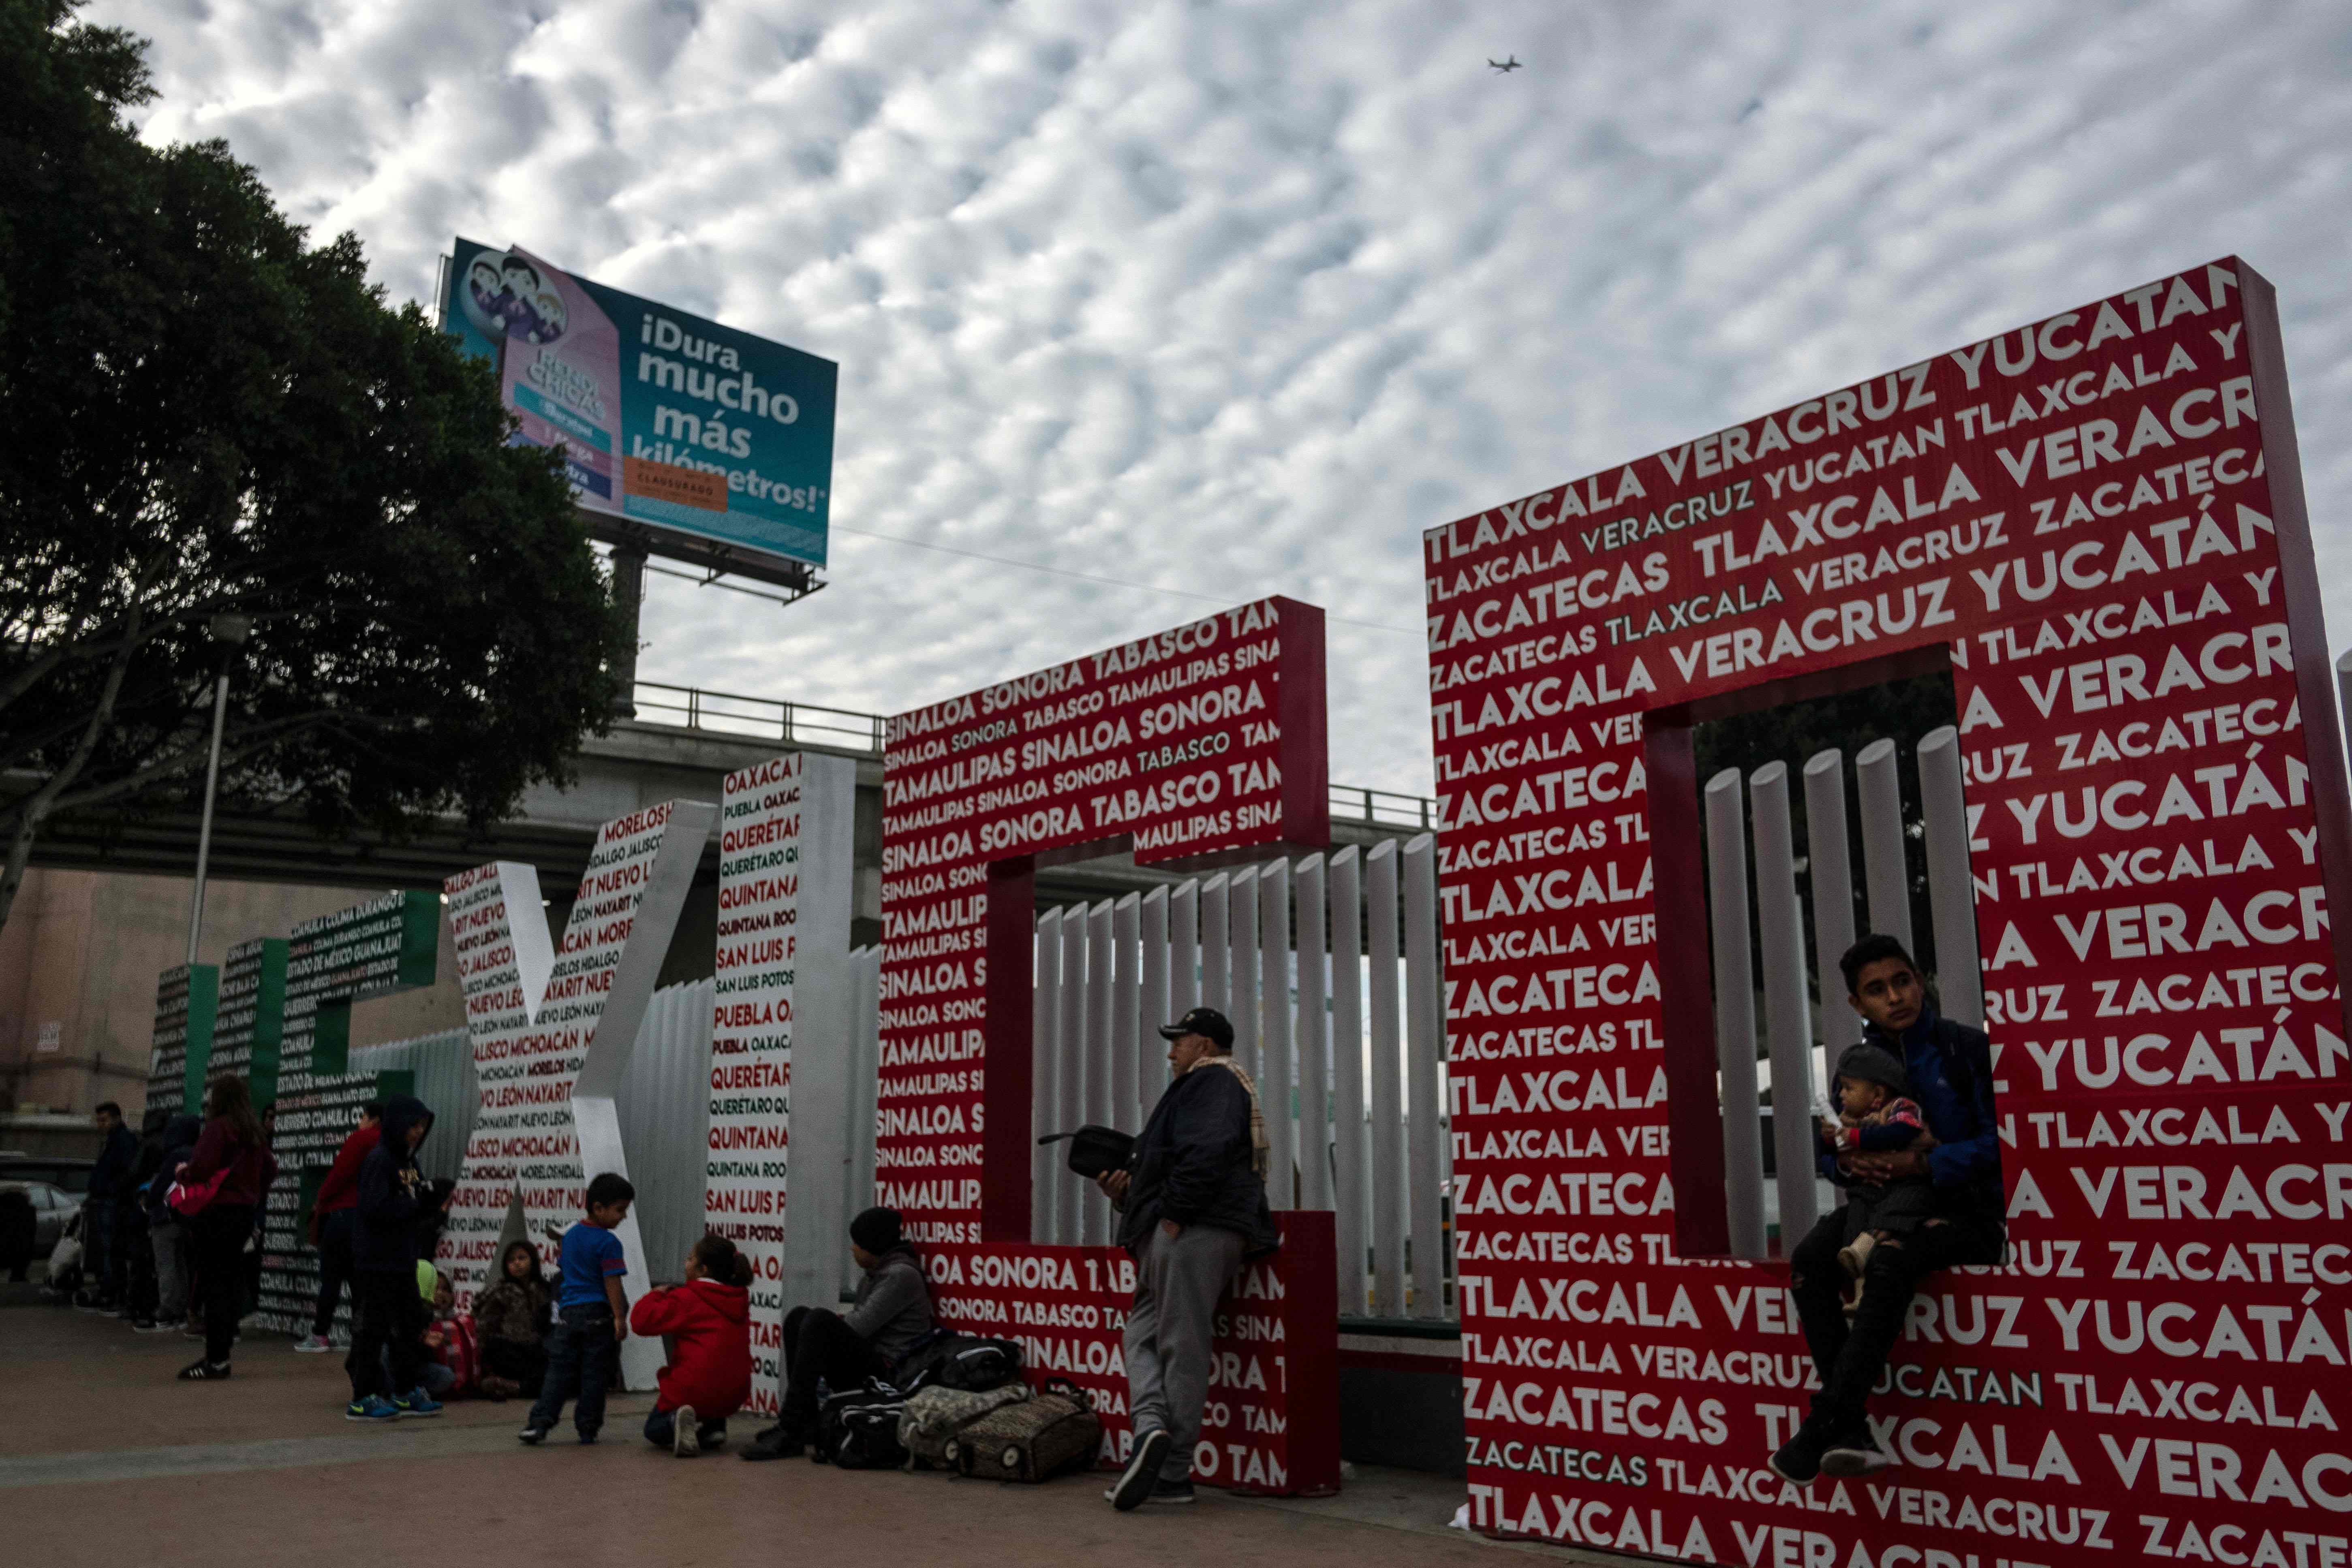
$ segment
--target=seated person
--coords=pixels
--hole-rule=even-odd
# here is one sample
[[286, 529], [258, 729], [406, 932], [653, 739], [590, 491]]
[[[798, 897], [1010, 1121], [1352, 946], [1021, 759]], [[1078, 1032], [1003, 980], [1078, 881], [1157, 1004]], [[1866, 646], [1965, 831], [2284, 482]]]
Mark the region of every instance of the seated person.
[[632, 1306], [629, 1330], [639, 1336], [667, 1336], [671, 1353], [658, 1377], [659, 1396], [644, 1428], [647, 1441], [687, 1458], [725, 1443], [727, 1418], [750, 1399], [751, 1365], [748, 1289], [753, 1274], [751, 1263], [729, 1239], [707, 1233], [690, 1249], [684, 1264], [685, 1284], [654, 1289]]
[[857, 1388], [870, 1377], [886, 1375], [893, 1364], [932, 1329], [928, 1285], [915, 1248], [902, 1238], [902, 1218], [896, 1210], [877, 1207], [862, 1212], [850, 1225], [853, 1256], [865, 1273], [846, 1318], [823, 1307], [796, 1307], [786, 1316], [782, 1332], [786, 1384], [778, 1425], [762, 1431], [741, 1456], [749, 1461], [801, 1456], [814, 1433], [820, 1381], [834, 1393]]
[[[415, 1267], [420, 1298], [428, 1312], [418, 1332], [415, 1353], [421, 1385], [436, 1401], [470, 1393], [475, 1382], [472, 1332], [454, 1312], [454, 1293], [448, 1281], [431, 1263], [420, 1260]], [[386, 1377], [390, 1376], [390, 1349], [387, 1345], [383, 1358]]]
[[529, 1239], [517, 1239], [503, 1249], [496, 1280], [477, 1295], [472, 1311], [480, 1369], [478, 1386], [484, 1396], [500, 1401], [520, 1396], [536, 1398], [541, 1388], [547, 1363], [546, 1343], [551, 1325], [552, 1296], [544, 1279], [540, 1254]]
[[478, 1384], [478, 1349], [471, 1319], [456, 1312], [453, 1287], [446, 1275], [435, 1271], [432, 1312], [423, 1337], [426, 1356], [425, 1370], [428, 1392], [437, 1398], [466, 1396], [475, 1392]]
[[[1906, 1094], [1907, 1082], [1900, 1062], [1885, 1051], [1865, 1043], [1850, 1047], [1839, 1060], [1834, 1088], [1840, 1115], [1821, 1123], [1822, 1174], [1843, 1190], [1846, 1197], [1836, 1212], [1843, 1217], [1840, 1264], [1857, 1281], [1863, 1278], [1870, 1251], [1881, 1241], [1907, 1237], [1936, 1212], [1935, 1184], [1924, 1174], [1874, 1179], [1857, 1171], [1851, 1155], [1934, 1147], [1935, 1139], [1926, 1129], [1925, 1113]], [[1848, 1312], [1859, 1308], [1859, 1285]]]
[[1820, 1384], [1802, 1423], [1769, 1461], [1775, 1473], [1801, 1486], [1824, 1474], [1838, 1478], [1873, 1475], [1895, 1461], [1877, 1448], [1865, 1420], [1865, 1406], [1901, 1332], [1912, 1298], [1925, 1277], [1957, 1265], [1999, 1265], [2005, 1252], [2005, 1214], [1988, 1037], [1934, 1010], [1908, 950], [1891, 936], [1870, 935], [1854, 943], [1839, 960], [1850, 1004], [1864, 1021], [1866, 1041], [1897, 1060], [1935, 1146], [1845, 1153], [1839, 1163], [1864, 1184], [1880, 1186], [1923, 1176], [1934, 1187], [1934, 1210], [1907, 1234], [1875, 1241], [1862, 1267], [1865, 1291], [1850, 1322], [1843, 1301], [1848, 1274], [1838, 1257], [1852, 1242], [1844, 1209], [1825, 1216], [1790, 1250], [1790, 1287]]

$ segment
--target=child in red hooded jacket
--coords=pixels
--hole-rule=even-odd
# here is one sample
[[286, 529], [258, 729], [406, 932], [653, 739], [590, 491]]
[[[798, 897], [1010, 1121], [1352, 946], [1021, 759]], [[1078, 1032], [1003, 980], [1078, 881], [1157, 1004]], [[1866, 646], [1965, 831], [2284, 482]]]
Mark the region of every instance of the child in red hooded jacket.
[[751, 1381], [748, 1287], [752, 1276], [751, 1263], [728, 1239], [706, 1233], [686, 1257], [684, 1285], [656, 1290], [638, 1300], [630, 1312], [630, 1331], [641, 1336], [671, 1335], [673, 1357], [658, 1375], [658, 1399], [643, 1429], [648, 1441], [685, 1458], [725, 1443], [727, 1417], [748, 1402]]

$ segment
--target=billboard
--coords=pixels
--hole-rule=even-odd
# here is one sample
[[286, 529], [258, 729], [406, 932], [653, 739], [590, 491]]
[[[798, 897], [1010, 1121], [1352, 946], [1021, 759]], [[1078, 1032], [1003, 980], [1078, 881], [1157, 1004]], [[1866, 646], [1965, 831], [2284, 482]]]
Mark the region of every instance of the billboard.
[[664, 531], [818, 567], [825, 562], [837, 368], [832, 361], [568, 274], [520, 248], [500, 249], [460, 237], [456, 241], [440, 303], [443, 329], [497, 367], [504, 402], [520, 420], [520, 440], [538, 446], [562, 445], [577, 502], [586, 511], [636, 523], [657, 538]]

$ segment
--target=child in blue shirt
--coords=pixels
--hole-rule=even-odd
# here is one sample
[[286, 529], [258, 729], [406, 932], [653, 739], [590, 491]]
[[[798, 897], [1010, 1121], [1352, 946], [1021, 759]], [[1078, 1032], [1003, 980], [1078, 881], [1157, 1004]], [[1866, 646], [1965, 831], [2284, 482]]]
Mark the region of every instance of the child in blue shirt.
[[518, 1437], [525, 1444], [538, 1445], [560, 1421], [564, 1403], [576, 1397], [574, 1424], [581, 1444], [594, 1444], [604, 1420], [607, 1389], [615, 1377], [618, 1345], [626, 1333], [627, 1304], [621, 1282], [627, 1270], [616, 1228], [625, 1218], [635, 1192], [624, 1176], [609, 1172], [596, 1176], [585, 1189], [586, 1218], [564, 1233], [560, 1243], [560, 1281], [543, 1388]]

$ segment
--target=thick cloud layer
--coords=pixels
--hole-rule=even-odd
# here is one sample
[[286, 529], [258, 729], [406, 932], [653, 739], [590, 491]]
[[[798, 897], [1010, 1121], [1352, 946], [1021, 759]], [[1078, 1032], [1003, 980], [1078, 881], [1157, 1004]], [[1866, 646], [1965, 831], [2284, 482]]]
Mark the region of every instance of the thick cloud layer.
[[[2343, 226], [2352, 205], [2352, 8], [2318, 3], [1667, 6], [1619, 0], [1435, 7], [1412, 0], [1206, 6], [1160, 0], [439, 3], [436, 0], [101, 0], [87, 15], [149, 34], [161, 91], [151, 138], [224, 137], [320, 233], [355, 229], [394, 294], [426, 298], [450, 235], [522, 244], [583, 273], [827, 355], [843, 366], [831, 588], [792, 610], [656, 577], [646, 610], [647, 677], [890, 712], [1272, 591], [1328, 608], [1336, 779], [1405, 790], [1429, 788], [1417, 538], [1423, 528], [2216, 255], [2237, 251], [2279, 285], [2331, 624], [2352, 643], [2352, 311]], [[872, 538], [919, 540], [1174, 590], [1114, 588]], [[1484, 62], [1511, 51], [1527, 68], [1498, 77]]]

